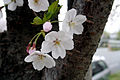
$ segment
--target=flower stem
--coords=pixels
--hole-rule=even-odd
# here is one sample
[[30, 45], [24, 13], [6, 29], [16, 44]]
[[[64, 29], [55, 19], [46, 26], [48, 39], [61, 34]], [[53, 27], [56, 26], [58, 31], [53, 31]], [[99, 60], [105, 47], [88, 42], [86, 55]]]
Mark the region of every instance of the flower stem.
[[37, 44], [37, 41], [41, 34], [41, 33], [42, 32], [38, 33], [37, 38], [35, 40], [35, 44]]
[[43, 30], [41, 30], [41, 33], [44, 38], [45, 38], [45, 31]]
[[37, 37], [39, 33], [37, 33], [31, 40], [29, 43], [33, 43], [32, 42], [35, 38], [36, 37]]
[[64, 21], [51, 21], [51, 23], [63, 22]]
[[1, 5], [0, 10], [5, 7], [3, 5], [2, 7]]
[[37, 13], [36, 14], [33, 10], [33, 14], [37, 17], [38, 16]]

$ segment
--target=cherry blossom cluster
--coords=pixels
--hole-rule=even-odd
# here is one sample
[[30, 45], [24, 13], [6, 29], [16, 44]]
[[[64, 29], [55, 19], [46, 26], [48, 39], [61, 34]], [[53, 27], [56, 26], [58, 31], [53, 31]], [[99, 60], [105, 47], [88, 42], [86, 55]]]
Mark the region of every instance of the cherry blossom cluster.
[[[72, 50], [74, 47], [73, 34], [78, 34], [76, 35], [82, 34], [84, 28], [82, 24], [87, 20], [86, 17], [86, 16], [79, 14], [78, 16], [77, 13], [76, 9], [73, 8], [66, 13], [65, 18], [63, 21], [62, 30], [58, 31], [52, 31], [53, 23], [58, 22], [60, 21], [52, 21], [52, 18], [56, 16], [53, 16], [59, 13], [61, 6], [58, 5], [59, 0], [55, 1], [50, 5], [49, 4], [48, 0], [28, 0], [28, 4], [29, 8], [33, 10], [34, 12], [38, 12], [45, 11], [43, 18], [41, 18], [38, 16], [36, 16], [31, 24], [36, 25], [41, 25], [43, 26], [43, 30], [42, 30], [33, 37], [29, 43], [26, 50], [29, 55], [23, 60], [26, 62], [32, 62], [34, 69], [38, 70], [38, 71], [43, 69], [44, 67], [51, 68], [55, 66], [56, 64], [54, 59], [58, 59], [59, 57], [63, 59], [66, 55], [66, 50]], [[23, 0], [4, 0], [5, 5], [7, 5], [9, 10], [14, 11], [17, 7], [18, 6], [23, 6]], [[42, 43], [41, 48], [40, 50], [36, 50], [36, 46], [38, 38], [42, 35], [44, 37], [44, 41]], [[0, 17], [1, 15], [1, 10], [0, 12]], [[51, 57], [50, 55], [51, 53]]]
[[3, 16], [2, 9], [3, 7], [4, 6], [0, 7], [0, 20]]

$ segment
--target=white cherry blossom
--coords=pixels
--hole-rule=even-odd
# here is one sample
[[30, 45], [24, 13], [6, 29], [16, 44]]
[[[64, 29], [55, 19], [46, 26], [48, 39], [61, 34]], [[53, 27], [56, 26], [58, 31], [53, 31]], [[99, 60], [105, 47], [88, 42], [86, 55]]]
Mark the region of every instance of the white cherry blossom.
[[3, 0], [5, 5], [6, 3], [8, 5], [8, 9], [12, 11], [14, 11], [17, 7], [18, 6], [23, 6], [23, 2], [24, 4], [23, 0]]
[[32, 64], [34, 68], [35, 69], [39, 71], [43, 69], [44, 67], [44, 66], [48, 68], [51, 68], [55, 66], [55, 62], [53, 58], [47, 54], [44, 54], [39, 51], [34, 51], [34, 52], [27, 56], [24, 60], [26, 62], [32, 62]]
[[66, 13], [65, 18], [63, 22], [62, 29], [63, 31], [73, 34], [73, 33], [78, 34], [82, 34], [83, 30], [83, 26], [82, 23], [83, 23], [87, 20], [86, 17], [87, 16], [81, 15], [77, 15], [77, 13], [76, 8], [75, 10], [74, 8], [70, 10]]
[[0, 20], [3, 16], [3, 14], [1, 10], [0, 11]]
[[43, 41], [41, 51], [45, 53], [48, 53], [52, 51], [52, 56], [56, 59], [60, 56], [62, 58], [64, 58], [66, 55], [66, 51], [64, 50], [70, 50], [74, 48], [74, 43], [71, 37], [72, 36], [70, 36], [66, 33], [63, 31], [55, 32], [57, 31], [53, 31], [49, 33], [45, 36], [45, 41]]
[[49, 5], [49, 4], [48, 0], [28, 0], [28, 4], [30, 8], [31, 9], [36, 12], [45, 11], [48, 9]]

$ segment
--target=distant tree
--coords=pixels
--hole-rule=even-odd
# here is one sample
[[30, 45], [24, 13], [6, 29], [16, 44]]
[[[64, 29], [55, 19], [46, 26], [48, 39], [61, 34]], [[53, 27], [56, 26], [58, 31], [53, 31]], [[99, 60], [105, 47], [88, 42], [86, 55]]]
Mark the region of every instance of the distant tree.
[[120, 40], [120, 30], [117, 34], [117, 40]]
[[104, 31], [103, 34], [103, 38], [105, 39], [109, 39], [110, 38], [110, 34], [108, 32]]

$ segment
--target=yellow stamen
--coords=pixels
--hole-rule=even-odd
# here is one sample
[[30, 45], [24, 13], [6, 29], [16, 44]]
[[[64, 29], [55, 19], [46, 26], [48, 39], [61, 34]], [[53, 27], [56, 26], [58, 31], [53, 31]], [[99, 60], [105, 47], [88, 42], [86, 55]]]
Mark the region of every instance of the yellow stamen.
[[60, 41], [58, 41], [57, 38], [54, 42], [55, 44], [53, 45], [60, 45]]
[[45, 56], [43, 55], [38, 55], [40, 60], [43, 60]]
[[16, 3], [16, 0], [11, 0], [11, 1]]
[[69, 22], [69, 24], [72, 28], [73, 27], [75, 26], [75, 22]]
[[39, 0], [34, 0], [35, 3], [38, 3]]

